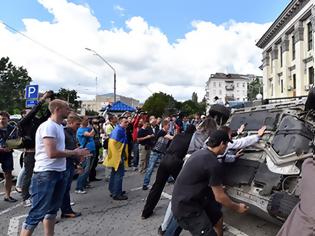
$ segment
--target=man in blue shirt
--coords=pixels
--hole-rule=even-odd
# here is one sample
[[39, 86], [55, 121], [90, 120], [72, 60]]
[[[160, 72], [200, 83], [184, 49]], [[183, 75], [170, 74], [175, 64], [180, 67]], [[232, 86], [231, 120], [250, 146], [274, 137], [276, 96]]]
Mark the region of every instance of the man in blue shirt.
[[[96, 152], [95, 151], [95, 143], [93, 138], [95, 134], [94, 129], [90, 127], [88, 127], [89, 122], [88, 117], [83, 117], [82, 121], [81, 126], [77, 131], [77, 138], [81, 147], [86, 148], [89, 150], [92, 155], [91, 159], [94, 158]], [[90, 171], [91, 161], [88, 157], [81, 164], [83, 169], [84, 169], [83, 173], [80, 174], [77, 180], [77, 184], [75, 192], [79, 194], [85, 194], [86, 192], [84, 189], [86, 188]]]

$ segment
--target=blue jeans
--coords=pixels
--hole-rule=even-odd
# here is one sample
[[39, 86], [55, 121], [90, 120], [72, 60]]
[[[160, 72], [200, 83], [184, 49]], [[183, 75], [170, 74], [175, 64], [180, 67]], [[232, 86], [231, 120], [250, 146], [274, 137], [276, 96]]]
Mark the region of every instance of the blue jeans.
[[90, 158], [85, 158], [85, 159], [82, 163], [83, 173], [79, 175], [79, 177], [77, 179], [77, 183], [76, 190], [80, 190], [83, 191], [87, 184], [90, 171], [90, 165], [91, 163]]
[[176, 236], [180, 235], [180, 234], [182, 231], [182, 229], [178, 224], [174, 216], [172, 216], [171, 220], [168, 225], [164, 234], [164, 236]]
[[133, 159], [133, 167], [138, 167], [139, 161], [139, 143], [135, 142], [133, 145], [133, 156], [134, 154]]
[[116, 172], [114, 168], [112, 168], [110, 179], [109, 182], [109, 190], [112, 195], [112, 197], [116, 197], [121, 195], [122, 193], [122, 185], [124, 173], [124, 164], [121, 160], [121, 162]]
[[73, 161], [69, 158], [67, 158], [67, 170], [69, 177], [67, 180], [66, 189], [64, 194], [63, 201], [61, 206], [61, 210], [62, 214], [68, 214], [73, 212], [73, 211], [70, 204], [70, 194], [71, 186], [74, 174], [75, 169], [74, 166]]
[[33, 231], [39, 222], [45, 219], [55, 219], [58, 211], [62, 203], [63, 198], [66, 188], [67, 180], [69, 176], [67, 171], [58, 172], [56, 171], [45, 171], [43, 172], [37, 172], [33, 174], [31, 186], [32, 190], [32, 207], [23, 225], [24, 229]]
[[163, 154], [162, 153], [154, 152], [156, 151], [151, 151], [150, 157], [149, 159], [149, 163], [145, 173], [143, 186], [148, 186], [150, 182], [151, 177], [154, 170], [155, 164], [156, 166], [157, 160], [159, 160], [161, 158]]

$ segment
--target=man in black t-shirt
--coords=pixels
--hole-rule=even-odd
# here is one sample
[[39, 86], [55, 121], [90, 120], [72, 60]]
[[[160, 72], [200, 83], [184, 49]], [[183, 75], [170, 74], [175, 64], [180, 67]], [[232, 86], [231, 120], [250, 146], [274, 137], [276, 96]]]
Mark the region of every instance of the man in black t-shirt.
[[[217, 160], [217, 155], [223, 154], [227, 146], [227, 142], [232, 142], [225, 131], [217, 130], [211, 134], [208, 143], [208, 148], [197, 151], [193, 153], [182, 169], [175, 183], [172, 198], [172, 211], [179, 225], [183, 228], [187, 230], [193, 235], [217, 235], [212, 226], [217, 223], [212, 221], [215, 217], [218, 222], [222, 217], [221, 212], [217, 210], [216, 202], [220, 203], [226, 207], [230, 208], [240, 213], [247, 211], [247, 206], [242, 203], [234, 203], [225, 193], [222, 186], [222, 171], [220, 163]], [[214, 206], [213, 210], [208, 208]], [[218, 216], [214, 216], [213, 214], [218, 214]]]
[[147, 164], [149, 157], [152, 144], [152, 139], [154, 139], [154, 135], [150, 126], [149, 122], [144, 122], [143, 126], [139, 129], [137, 137], [137, 141], [139, 144], [139, 151], [140, 167], [139, 171], [140, 173], [144, 173], [147, 167]]

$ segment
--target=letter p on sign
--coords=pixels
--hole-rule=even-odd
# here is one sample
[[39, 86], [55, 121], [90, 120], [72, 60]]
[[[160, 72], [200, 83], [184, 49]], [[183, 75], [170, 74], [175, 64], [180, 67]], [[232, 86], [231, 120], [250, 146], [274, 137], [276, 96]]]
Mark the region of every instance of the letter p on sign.
[[38, 97], [38, 85], [30, 85], [26, 86], [26, 91], [25, 98], [28, 99], [37, 99]]

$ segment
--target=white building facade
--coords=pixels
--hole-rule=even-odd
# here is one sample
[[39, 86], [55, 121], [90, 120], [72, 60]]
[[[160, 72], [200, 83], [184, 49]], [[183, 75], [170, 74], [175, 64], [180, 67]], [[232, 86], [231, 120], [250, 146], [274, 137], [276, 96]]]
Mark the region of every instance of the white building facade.
[[247, 88], [251, 78], [252, 78], [252, 75], [229, 74], [219, 73], [211, 74], [206, 84], [206, 95], [207, 103], [211, 105], [214, 101], [214, 98], [217, 97], [224, 103], [227, 101], [232, 100], [247, 101]]
[[263, 50], [263, 86], [264, 98], [277, 98], [307, 95], [309, 89], [314, 86], [314, 45], [315, 15], [314, 0], [292, 0], [271, 26], [260, 39], [256, 45]]

